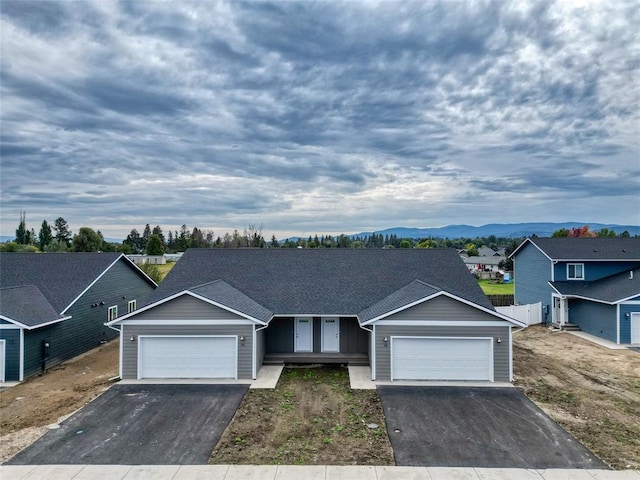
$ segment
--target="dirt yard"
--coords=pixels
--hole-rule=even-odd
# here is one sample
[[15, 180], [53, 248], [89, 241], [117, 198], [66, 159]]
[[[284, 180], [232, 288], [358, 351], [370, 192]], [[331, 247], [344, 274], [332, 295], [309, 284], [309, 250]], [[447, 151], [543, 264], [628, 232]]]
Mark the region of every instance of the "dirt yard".
[[118, 340], [115, 340], [50, 370], [43, 376], [34, 377], [23, 383], [0, 392], [0, 464], [33, 442], [47, 431], [47, 426], [58, 422], [60, 418], [71, 414], [104, 391], [110, 384], [109, 379], [118, 375]]
[[394, 465], [393, 452], [386, 432], [383, 411], [376, 391], [350, 389], [347, 368], [285, 368], [275, 390], [250, 390], [241, 405], [211, 457], [209, 463], [224, 464], [263, 464]]
[[616, 469], [640, 469], [640, 353], [628, 350], [609, 350], [565, 332], [551, 331], [541, 326], [535, 326], [514, 334], [514, 368], [515, 384], [525, 392], [535, 403], [603, 460]]

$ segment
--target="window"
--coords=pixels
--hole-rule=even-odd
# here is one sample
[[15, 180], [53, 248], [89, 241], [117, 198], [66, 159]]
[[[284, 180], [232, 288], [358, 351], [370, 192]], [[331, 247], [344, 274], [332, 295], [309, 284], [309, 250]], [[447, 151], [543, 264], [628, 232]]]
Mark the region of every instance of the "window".
[[567, 280], [584, 280], [584, 264], [575, 264], [569, 263], [571, 264], [567, 264]]
[[117, 305], [115, 306], [113, 306], [109, 307], [108, 312], [108, 321], [111, 321], [118, 317], [118, 309]]
[[128, 302], [128, 313], [131, 313], [136, 310], [137, 306], [137, 304], [136, 300], [132, 300]]

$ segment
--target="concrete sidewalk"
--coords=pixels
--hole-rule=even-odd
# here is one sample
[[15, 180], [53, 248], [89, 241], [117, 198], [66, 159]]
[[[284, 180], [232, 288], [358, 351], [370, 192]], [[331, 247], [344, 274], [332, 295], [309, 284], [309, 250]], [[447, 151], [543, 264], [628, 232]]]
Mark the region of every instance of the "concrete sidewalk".
[[118, 465], [40, 465], [4, 466], [0, 467], [0, 479], [6, 480], [201, 480], [341, 480], [640, 480], [640, 471], [634, 470], [623, 471], [550, 469], [546, 470], [433, 467], [363, 466], [291, 466], [205, 465], [124, 466]]

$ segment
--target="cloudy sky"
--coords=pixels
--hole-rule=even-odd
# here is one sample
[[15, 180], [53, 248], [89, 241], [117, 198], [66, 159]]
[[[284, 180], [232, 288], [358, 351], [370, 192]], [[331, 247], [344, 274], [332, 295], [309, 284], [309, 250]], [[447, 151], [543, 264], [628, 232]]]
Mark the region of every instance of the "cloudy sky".
[[172, 230], [184, 223], [220, 233], [262, 224], [266, 234], [279, 236], [356, 232], [397, 226], [430, 227], [459, 224], [559, 221], [640, 224], [640, 8], [637, 0], [532, 2], [490, 1], [350, 2], [70, 1], [1, 0], [1, 235], [14, 235], [22, 209], [26, 211], [28, 227], [38, 231], [43, 219], [66, 218], [73, 231], [88, 225], [118, 239], [148, 223]]

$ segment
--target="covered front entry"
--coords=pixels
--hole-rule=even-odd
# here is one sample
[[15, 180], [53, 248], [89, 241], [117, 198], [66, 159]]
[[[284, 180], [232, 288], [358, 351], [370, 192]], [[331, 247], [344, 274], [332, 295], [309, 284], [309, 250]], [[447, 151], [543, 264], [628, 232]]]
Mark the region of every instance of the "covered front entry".
[[148, 336], [140, 335], [138, 353], [138, 379], [165, 378], [224, 378], [237, 379], [237, 345], [238, 341], [236, 336]]
[[489, 337], [395, 337], [391, 336], [391, 380], [444, 380], [493, 381], [493, 338]]

